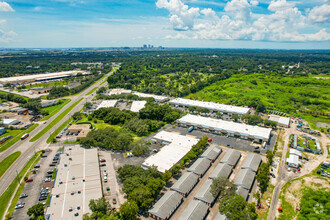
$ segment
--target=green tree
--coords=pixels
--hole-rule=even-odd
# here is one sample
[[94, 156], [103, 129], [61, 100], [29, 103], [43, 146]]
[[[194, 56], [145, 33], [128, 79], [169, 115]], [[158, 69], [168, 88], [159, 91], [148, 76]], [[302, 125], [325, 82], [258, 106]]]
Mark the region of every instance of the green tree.
[[84, 105], [85, 108], [89, 108], [92, 107], [93, 103], [89, 102], [86, 102]]
[[137, 214], [139, 209], [136, 203], [135, 202], [131, 202], [127, 201], [121, 205], [120, 208], [120, 213], [123, 219], [128, 220], [133, 220], [137, 219]]
[[234, 114], [233, 113], [232, 118], [236, 123], [238, 121], [240, 117], [236, 114]]
[[91, 199], [89, 203], [89, 207], [90, 209], [93, 213], [98, 212], [100, 213], [105, 214], [109, 211], [111, 207], [109, 203], [109, 202], [106, 201], [104, 197], [99, 198], [101, 199]]
[[138, 140], [140, 141], [133, 142], [130, 146], [131, 149], [133, 154], [138, 156], [144, 154], [148, 152], [150, 147], [147, 141], [143, 140]]
[[79, 112], [75, 112], [72, 116], [72, 117], [74, 120], [78, 120], [82, 119], [83, 115], [83, 113]]
[[[213, 179], [212, 180], [211, 190], [210, 191], [214, 198], [215, 196], [215, 198], [219, 195], [219, 198], [220, 200], [227, 196], [231, 196], [236, 194], [237, 186], [233, 183], [229, 181], [226, 177], [220, 176], [220, 177]], [[220, 195], [218, 194], [220, 193]]]
[[239, 195], [235, 195], [231, 196], [228, 196], [221, 200], [220, 199], [219, 209], [221, 213], [225, 214], [228, 219], [233, 220], [243, 220], [241, 219], [248, 220], [253, 220], [257, 219], [257, 215], [254, 204], [249, 204], [245, 201], [243, 197]]
[[148, 208], [148, 207], [154, 200], [153, 196], [148, 187], [144, 186], [137, 188], [132, 191], [129, 195], [128, 197], [129, 201], [134, 201], [140, 208], [144, 209]]
[[259, 184], [261, 192], [265, 192], [267, 189], [269, 181], [269, 163], [262, 163], [258, 169], [258, 173], [256, 177], [256, 178]]
[[39, 203], [33, 206], [28, 209], [27, 214], [30, 218], [30, 219], [35, 220], [40, 220], [44, 219], [44, 207], [42, 203]]

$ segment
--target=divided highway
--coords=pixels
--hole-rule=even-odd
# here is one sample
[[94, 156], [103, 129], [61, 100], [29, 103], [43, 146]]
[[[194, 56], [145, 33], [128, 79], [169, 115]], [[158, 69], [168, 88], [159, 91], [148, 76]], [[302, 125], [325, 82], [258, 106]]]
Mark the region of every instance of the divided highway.
[[[14, 152], [18, 151], [22, 152], [21, 156], [16, 160], [0, 179], [0, 196], [3, 193], [16, 177], [16, 171], [20, 172], [28, 161], [34, 154], [36, 151], [44, 149], [49, 145], [46, 142], [49, 136], [61, 125], [69, 119], [72, 114], [83, 108], [84, 104], [91, 101], [96, 93], [96, 90], [89, 95], [86, 95], [95, 88], [100, 86], [105, 83], [107, 79], [115, 70], [114, 68], [105, 78], [103, 78], [79, 94], [75, 96], [70, 97], [71, 101], [66, 106], [53, 116], [46, 121], [46, 124], [40, 123], [38, 127], [33, 130], [28, 138], [22, 141], [19, 141], [13, 145], [8, 149], [0, 154], [0, 161], [1, 161], [8, 156]], [[53, 127], [46, 133], [40, 138], [34, 142], [29, 142], [30, 139], [41, 131], [52, 121], [59, 115], [67, 109], [81, 98], [85, 98], [80, 101], [78, 105], [74, 108], [65, 116]]]

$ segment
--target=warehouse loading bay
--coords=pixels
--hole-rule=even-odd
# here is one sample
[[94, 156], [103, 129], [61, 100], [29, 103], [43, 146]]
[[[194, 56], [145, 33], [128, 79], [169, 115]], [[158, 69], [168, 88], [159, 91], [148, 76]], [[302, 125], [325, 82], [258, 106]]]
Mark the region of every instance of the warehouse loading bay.
[[278, 135], [273, 132], [271, 133], [269, 141], [266, 144], [265, 148], [262, 147], [261, 144], [257, 144], [252, 142], [252, 141], [239, 138], [226, 136], [222, 136], [218, 134], [213, 134], [209, 132], [202, 131], [195, 129], [189, 133], [188, 128], [186, 128], [177, 126], [173, 127], [172, 125], [168, 125], [165, 129], [166, 131], [178, 133], [182, 135], [185, 135], [194, 137], [199, 138], [205, 135], [209, 138], [212, 138], [212, 143], [218, 144], [224, 146], [228, 146], [228, 147], [240, 150], [254, 152], [258, 153], [265, 154], [267, 150], [273, 150], [276, 140], [277, 136]]

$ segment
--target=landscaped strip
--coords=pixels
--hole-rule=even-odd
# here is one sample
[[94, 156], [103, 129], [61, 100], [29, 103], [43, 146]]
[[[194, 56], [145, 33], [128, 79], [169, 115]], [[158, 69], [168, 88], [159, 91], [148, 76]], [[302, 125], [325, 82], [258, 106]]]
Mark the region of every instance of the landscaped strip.
[[21, 154], [21, 152], [19, 151], [16, 152], [10, 155], [0, 162], [0, 178], [7, 170], [15, 161]]
[[[5, 214], [6, 209], [15, 190], [18, 184], [18, 180], [20, 180], [24, 177], [28, 170], [29, 170], [39, 161], [41, 153], [43, 152], [39, 151], [27, 162], [27, 163], [23, 169], [20, 172], [15, 180], [10, 184], [5, 192], [1, 195], [0, 200], [0, 219], [2, 219]], [[15, 206], [19, 199], [19, 197], [23, 190], [25, 183], [26, 182], [22, 181], [12, 201], [8, 210], [8, 216], [11, 216], [14, 210]]]
[[23, 131], [19, 133], [8, 141], [0, 148], [0, 152], [2, 152], [9, 148], [10, 147], [18, 141], [19, 141], [23, 134], [29, 133], [30, 132], [35, 129], [38, 125], [39, 124], [35, 124], [33, 125], [27, 129], [25, 130], [21, 130]]
[[50, 115], [48, 115], [44, 117], [43, 117], [41, 121], [43, 121], [47, 120], [57, 113], [59, 111], [67, 104], [72, 100], [69, 99], [63, 99], [63, 101], [62, 99], [63, 103], [53, 106], [48, 107], [43, 109], [46, 110], [50, 109], [49, 114]]
[[91, 94], [97, 89], [99, 88], [97, 87], [95, 87], [95, 88], [91, 90], [91, 91], [86, 94], [86, 95], [90, 95]]
[[33, 142], [37, 140], [41, 137], [47, 132], [61, 120], [63, 119], [63, 117], [67, 115], [77, 104], [83, 100], [83, 98], [80, 99], [64, 111], [50, 123], [49, 123], [47, 127], [46, 127], [31, 139], [30, 142]]

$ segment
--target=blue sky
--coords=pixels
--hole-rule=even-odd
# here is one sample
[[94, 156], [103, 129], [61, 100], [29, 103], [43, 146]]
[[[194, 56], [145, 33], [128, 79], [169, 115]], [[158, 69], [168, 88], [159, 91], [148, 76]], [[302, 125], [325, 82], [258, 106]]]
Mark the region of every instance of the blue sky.
[[66, 47], [100, 47], [141, 46], [145, 44], [161, 45], [167, 47], [197, 47], [220, 48], [257, 48], [280, 49], [330, 49], [329, 23], [330, 19], [330, 0], [300, 0], [294, 1], [284, 0], [144, 0], [34, 0], [0, 0], [0, 47], [28, 47], [43, 48]]

